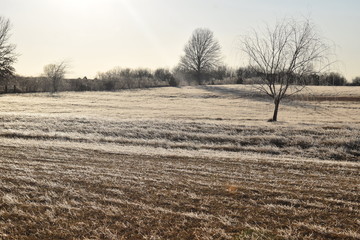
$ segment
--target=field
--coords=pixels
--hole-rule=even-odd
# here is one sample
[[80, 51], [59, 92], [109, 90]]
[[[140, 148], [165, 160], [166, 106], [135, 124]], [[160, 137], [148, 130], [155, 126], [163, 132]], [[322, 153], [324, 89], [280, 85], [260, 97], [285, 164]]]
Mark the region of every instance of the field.
[[233, 86], [229, 85], [135, 90], [116, 92], [89, 92], [77, 93], [0, 95], [0, 104], [0, 239], [254, 239], [360, 239], [360, 87], [309, 87], [299, 95], [285, 101], [280, 107], [279, 122], [266, 122], [272, 115], [273, 103], [256, 92], [249, 86]]

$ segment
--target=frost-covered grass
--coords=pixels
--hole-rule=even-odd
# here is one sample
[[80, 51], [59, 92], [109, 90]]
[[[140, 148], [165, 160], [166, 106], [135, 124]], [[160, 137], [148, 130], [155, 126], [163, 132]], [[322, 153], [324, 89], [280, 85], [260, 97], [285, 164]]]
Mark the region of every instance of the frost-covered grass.
[[91, 92], [77, 93], [0, 95], [0, 206], [0, 239], [329, 239], [360, 239], [359, 226], [360, 142], [360, 87], [310, 87], [295, 99], [286, 101], [281, 106], [278, 123], [269, 123], [273, 108], [271, 101], [258, 94], [249, 86], [206, 86], [200, 87], [165, 88], [116, 92]]
[[[81, 143], [85, 146], [108, 148], [113, 152], [120, 152], [125, 149], [142, 147], [143, 151], [135, 150], [139, 154], [153, 154], [158, 155], [163, 152], [170, 154], [191, 156], [191, 152], [197, 156], [202, 152], [212, 155], [238, 157], [245, 153], [257, 153], [296, 156], [329, 160], [346, 160], [355, 161], [359, 157], [360, 109], [360, 101], [285, 101], [281, 107], [279, 115], [280, 122], [268, 123], [273, 107], [268, 99], [258, 95], [250, 86], [209, 86], [207, 87], [164, 88], [115, 92], [62, 93], [54, 95], [42, 94], [9, 95], [1, 97], [0, 119], [4, 126], [0, 130], [0, 141], [6, 142], [10, 140], [27, 143], [42, 141], [44, 145]], [[312, 87], [303, 92], [313, 96], [325, 96], [329, 98], [345, 96], [360, 97], [360, 89], [355, 87]]]

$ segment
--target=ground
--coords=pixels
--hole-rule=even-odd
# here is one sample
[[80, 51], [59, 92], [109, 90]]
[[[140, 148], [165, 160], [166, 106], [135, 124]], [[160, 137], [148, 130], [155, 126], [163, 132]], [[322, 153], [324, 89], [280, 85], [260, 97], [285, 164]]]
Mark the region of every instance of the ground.
[[310, 87], [294, 98], [286, 100], [280, 107], [279, 122], [266, 122], [272, 115], [273, 104], [265, 97], [260, 95], [250, 86], [204, 86], [200, 87], [164, 88], [115, 92], [102, 92], [2, 95], [0, 99], [0, 118], [2, 125], [0, 132], [0, 239], [360, 239], [360, 100], [360, 87]]

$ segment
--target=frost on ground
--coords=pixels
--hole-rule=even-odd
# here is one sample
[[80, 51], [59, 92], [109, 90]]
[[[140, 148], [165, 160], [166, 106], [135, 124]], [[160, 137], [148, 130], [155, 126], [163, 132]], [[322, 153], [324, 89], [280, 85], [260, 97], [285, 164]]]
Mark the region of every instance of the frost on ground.
[[169, 88], [115, 92], [60, 93], [56, 95], [40, 94], [4, 95], [0, 97], [0, 146], [0, 239], [330, 239], [360, 239], [360, 214], [360, 115], [359, 88], [312, 87], [295, 99], [286, 101], [281, 107], [277, 124], [265, 122], [272, 114], [272, 104], [247, 86], [210, 86], [204, 87]]

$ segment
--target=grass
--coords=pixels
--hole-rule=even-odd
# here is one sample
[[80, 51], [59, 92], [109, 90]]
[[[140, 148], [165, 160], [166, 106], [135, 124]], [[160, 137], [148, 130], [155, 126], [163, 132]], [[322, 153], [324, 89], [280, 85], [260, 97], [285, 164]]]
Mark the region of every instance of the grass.
[[211, 86], [109, 92], [61, 93], [56, 95], [38, 94], [4, 95], [0, 97], [0, 119], [3, 125], [0, 131], [0, 239], [360, 239], [360, 191], [360, 102], [356, 100], [360, 95], [358, 87], [312, 87], [295, 99], [285, 101], [280, 110], [278, 123], [265, 122], [272, 114], [272, 103], [260, 96], [249, 86]]

